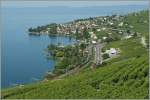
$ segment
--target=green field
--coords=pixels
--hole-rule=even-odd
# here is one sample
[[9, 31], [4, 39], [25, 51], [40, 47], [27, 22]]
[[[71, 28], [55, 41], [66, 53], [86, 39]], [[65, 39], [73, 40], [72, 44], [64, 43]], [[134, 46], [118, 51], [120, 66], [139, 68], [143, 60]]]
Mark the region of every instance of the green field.
[[[129, 39], [123, 40], [113, 41], [106, 45], [104, 49], [112, 47], [115, 48], [120, 48], [121, 52], [117, 58], [110, 59], [109, 61], [105, 62], [105, 64], [97, 67], [97, 69], [93, 70], [90, 67], [90, 65], [85, 67], [84, 69], [79, 72], [73, 74], [69, 76], [67, 76], [61, 79], [45, 81], [40, 82], [27, 85], [20, 87], [19, 86], [2, 90], [1, 94], [3, 99], [4, 98], [11, 98], [24, 99], [22, 98], [31, 99], [35, 98], [40, 99], [51, 99], [86, 99], [90, 98], [95, 99], [101, 99], [105, 98], [110, 99], [116, 98], [117, 99], [148, 99], [149, 97], [149, 65], [148, 48], [145, 48], [140, 42], [141, 37], [134, 37]], [[144, 11], [139, 13], [139, 15], [135, 16], [134, 17], [131, 13], [126, 20], [134, 26], [133, 30], [137, 32], [142, 33], [142, 36], [148, 36], [148, 23], [142, 23], [138, 21], [140, 20], [144, 21], [140, 18], [146, 18], [143, 20], [148, 20], [148, 11]]]

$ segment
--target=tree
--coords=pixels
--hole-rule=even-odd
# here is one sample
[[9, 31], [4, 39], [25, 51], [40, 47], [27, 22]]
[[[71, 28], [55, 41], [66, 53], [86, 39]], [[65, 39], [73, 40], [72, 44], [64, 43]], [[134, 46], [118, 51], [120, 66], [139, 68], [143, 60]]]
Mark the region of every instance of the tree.
[[32, 27], [28, 29], [29, 32], [33, 32], [33, 31]]
[[109, 43], [114, 40], [110, 37], [109, 37], [104, 40], [108, 43]]
[[50, 28], [49, 35], [52, 34], [57, 34], [57, 24], [55, 23], [53, 23], [49, 25]]
[[132, 32], [129, 30], [126, 31], [128, 35], [129, 34]]
[[91, 37], [90, 36], [88, 32], [86, 26], [83, 30], [83, 38], [87, 39]]
[[137, 32], [134, 32], [133, 37], [137, 37]]
[[83, 57], [83, 52], [86, 47], [86, 44], [82, 43], [81, 42], [80, 47], [82, 51], [82, 55]]
[[77, 27], [76, 32], [76, 39], [80, 39], [80, 37], [81, 37], [79, 33], [79, 29]]
[[96, 32], [96, 28], [92, 28], [92, 31]]
[[105, 55], [104, 53], [102, 57], [104, 58], [102, 59], [106, 59], [109, 58], [109, 54], [105, 53]]
[[41, 30], [41, 27], [39, 25], [36, 30], [38, 32], [42, 31]]

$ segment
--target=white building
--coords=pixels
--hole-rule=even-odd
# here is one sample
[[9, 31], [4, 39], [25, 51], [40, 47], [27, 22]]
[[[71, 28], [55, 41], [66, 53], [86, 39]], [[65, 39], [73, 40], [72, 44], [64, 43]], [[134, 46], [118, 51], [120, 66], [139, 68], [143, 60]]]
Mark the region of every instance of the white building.
[[120, 31], [119, 30], [119, 34], [122, 34], [124, 32]]
[[96, 44], [96, 41], [92, 41], [93, 44]]
[[102, 31], [100, 30], [102, 29], [97, 29], [98, 32]]
[[74, 34], [76, 33], [76, 30], [74, 30], [70, 31]]
[[95, 32], [89, 32], [90, 35], [94, 33]]
[[104, 40], [108, 37], [103, 37], [103, 41]]
[[132, 38], [132, 35], [127, 35], [129, 36], [125, 36], [124, 39], [127, 39]]
[[107, 29], [105, 28], [104, 26], [102, 29], [103, 31]]
[[131, 25], [128, 27], [133, 28], [135, 27]]
[[118, 26], [123, 26], [123, 22], [122, 21], [119, 25], [118, 23]]
[[144, 47], [146, 47], [147, 43], [146, 45], [146, 38], [145, 37], [141, 37], [141, 42]]
[[92, 33], [94, 34], [89, 34], [91, 35], [91, 39], [96, 40], [97, 38], [96, 34]]
[[47, 34], [49, 34], [49, 31], [44, 32]]
[[113, 22], [109, 22], [110, 25], [113, 25]]
[[105, 20], [108, 18], [104, 17], [104, 21]]
[[114, 48], [110, 48], [110, 50], [106, 50], [105, 53], [106, 53], [110, 56], [108, 57], [113, 57], [117, 55], [117, 50]]

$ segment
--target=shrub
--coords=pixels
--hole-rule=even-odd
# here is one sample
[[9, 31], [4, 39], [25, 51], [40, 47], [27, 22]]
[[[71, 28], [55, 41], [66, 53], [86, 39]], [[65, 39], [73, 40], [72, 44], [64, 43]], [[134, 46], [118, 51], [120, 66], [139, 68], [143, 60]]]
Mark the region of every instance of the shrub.
[[61, 69], [57, 69], [52, 72], [57, 75], [64, 74], [65, 72], [65, 70]]
[[102, 58], [103, 56], [103, 59], [111, 58], [108, 56], [110, 55], [106, 53], [104, 54], [103, 54]]
[[127, 81], [126, 84], [128, 86], [132, 86], [130, 85], [134, 84], [135, 80], [133, 79], [131, 79]]
[[51, 79], [55, 77], [57, 75], [55, 74], [46, 74], [44, 77], [47, 79]]
[[59, 50], [56, 54], [56, 57], [63, 57], [64, 56], [64, 52], [60, 51]]
[[136, 82], [134, 84], [135, 87], [137, 88], [141, 86], [144, 82], [144, 80], [136, 80]]
[[112, 79], [112, 82], [117, 83], [118, 83], [119, 79], [120, 78], [116, 77]]
[[90, 84], [93, 88], [98, 89], [99, 89], [99, 87], [100, 81], [98, 80], [94, 80], [96, 81], [92, 81]]
[[144, 73], [140, 71], [138, 74], [138, 78], [141, 79], [146, 75]]
[[122, 81], [127, 81], [128, 79], [128, 74], [124, 74], [122, 78], [124, 80]]
[[149, 72], [149, 67], [145, 67], [143, 70], [144, 75], [145, 77], [148, 76]]

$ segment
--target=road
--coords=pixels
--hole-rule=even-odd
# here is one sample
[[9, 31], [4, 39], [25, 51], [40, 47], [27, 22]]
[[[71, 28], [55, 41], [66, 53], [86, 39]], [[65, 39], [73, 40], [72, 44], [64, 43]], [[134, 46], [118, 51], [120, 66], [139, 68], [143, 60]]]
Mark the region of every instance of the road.
[[97, 42], [96, 44], [90, 44], [86, 49], [88, 52], [88, 57], [92, 57], [93, 54], [94, 58], [93, 56], [94, 59], [94, 63], [97, 65], [103, 64], [102, 63], [102, 59], [103, 61], [102, 56], [101, 50], [104, 46], [104, 43]]

